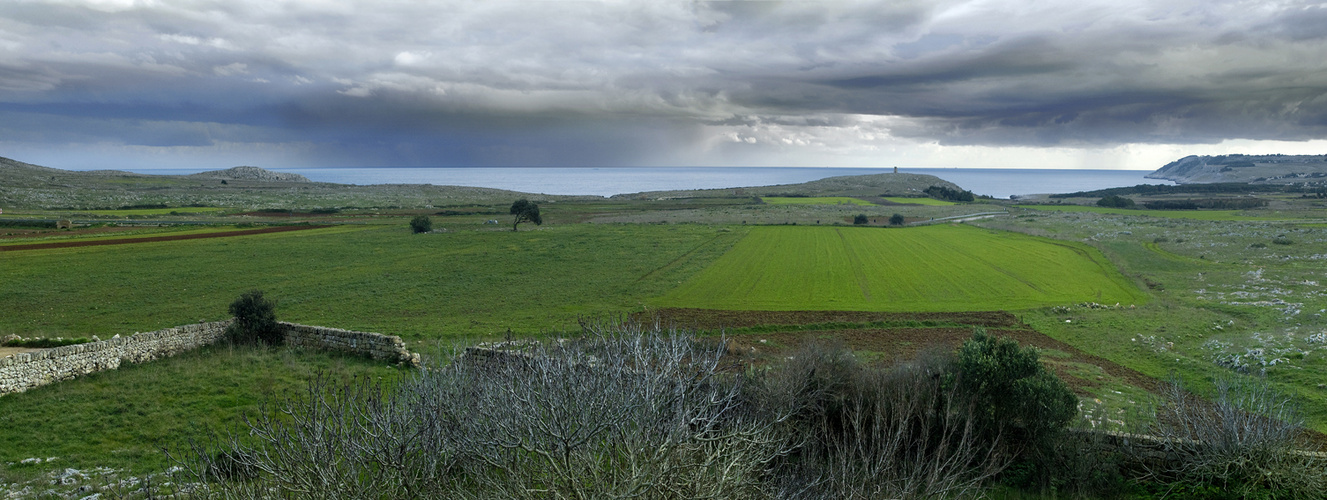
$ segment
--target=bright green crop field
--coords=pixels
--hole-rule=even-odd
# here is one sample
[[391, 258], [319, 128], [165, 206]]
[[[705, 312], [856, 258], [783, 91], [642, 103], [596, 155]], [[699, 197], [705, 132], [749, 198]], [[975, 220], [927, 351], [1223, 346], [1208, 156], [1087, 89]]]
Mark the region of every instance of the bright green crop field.
[[856, 198], [846, 197], [762, 197], [761, 200], [768, 204], [775, 205], [849, 205], [872, 206], [873, 204], [867, 201]]
[[661, 306], [742, 310], [824, 310], [937, 311], [1014, 310], [1087, 301], [1130, 304], [1145, 302], [1146, 296], [1111, 266], [1097, 250], [1077, 244], [964, 226], [935, 226], [901, 229], [769, 226], [756, 228], [709, 267], [659, 300]]

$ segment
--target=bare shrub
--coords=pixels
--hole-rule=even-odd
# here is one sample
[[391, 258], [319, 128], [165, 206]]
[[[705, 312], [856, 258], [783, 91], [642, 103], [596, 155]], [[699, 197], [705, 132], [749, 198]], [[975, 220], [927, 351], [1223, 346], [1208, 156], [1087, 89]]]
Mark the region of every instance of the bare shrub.
[[[524, 354], [455, 355], [443, 363], [432, 365], [396, 385], [363, 381], [345, 386], [320, 380], [304, 396], [278, 402], [249, 419], [247, 436], [229, 436], [218, 454], [215, 446], [198, 446], [189, 467], [195, 480], [212, 481], [214, 496], [239, 497], [298, 496], [352, 498], [627, 498], [768, 498], [764, 482], [775, 459], [791, 450], [783, 434], [775, 431], [782, 418], [748, 411], [742, 406], [736, 377], [720, 377], [721, 345], [704, 345], [682, 332], [615, 324], [588, 326], [585, 340], [534, 345]], [[248, 479], [234, 477], [234, 471], [259, 471]]]
[[1320, 498], [1321, 492], [1327, 490], [1327, 461], [1322, 456], [1304, 452], [1313, 448], [1303, 434], [1303, 422], [1293, 398], [1278, 393], [1264, 378], [1228, 376], [1215, 380], [1215, 395], [1209, 402], [1188, 392], [1177, 378], [1163, 385], [1156, 421], [1150, 432], [1163, 439], [1175, 459], [1151, 465], [1147, 473], [1150, 478], [1161, 481], [1218, 486], [1238, 497], [1254, 497], [1269, 493], [1285, 498]]
[[924, 356], [921, 360], [889, 368], [866, 367], [859, 364], [846, 349], [813, 344], [800, 349], [790, 361], [766, 375], [764, 399], [792, 404], [790, 431], [806, 438], [803, 447], [781, 467], [784, 495], [814, 498], [957, 498], [977, 495], [984, 481], [1000, 471], [1008, 461], [993, 442], [983, 442], [973, 426], [972, 403], [945, 384], [943, 375], [952, 365], [949, 355]]

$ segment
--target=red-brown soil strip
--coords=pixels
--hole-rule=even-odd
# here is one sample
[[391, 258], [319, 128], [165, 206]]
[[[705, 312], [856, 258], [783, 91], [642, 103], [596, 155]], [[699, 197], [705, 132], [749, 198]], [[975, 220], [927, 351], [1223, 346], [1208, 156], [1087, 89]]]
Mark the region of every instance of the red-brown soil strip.
[[[638, 321], [659, 321], [661, 325], [708, 330], [774, 325], [774, 331], [729, 336], [730, 351], [763, 354], [781, 357], [807, 341], [841, 342], [843, 346], [856, 351], [870, 351], [901, 360], [913, 359], [923, 350], [932, 348], [955, 349], [972, 336], [973, 327], [988, 328], [992, 334], [1014, 338], [1021, 344], [1068, 353], [1069, 359], [1056, 359], [1051, 364], [1056, 373], [1080, 394], [1087, 394], [1086, 388], [1100, 384], [1095, 380], [1087, 380], [1071, 375], [1063, 362], [1083, 363], [1098, 366], [1106, 373], [1130, 385], [1155, 392], [1159, 383], [1156, 379], [1106, 359], [1086, 353], [1070, 345], [1042, 334], [1023, 323], [1014, 315], [1004, 311], [933, 313], [905, 313], [844, 311], [729, 311], [698, 309], [666, 308], [635, 315]], [[928, 322], [942, 325], [934, 327], [907, 326], [882, 328], [875, 327], [819, 330], [808, 331], [794, 328], [801, 325], [875, 322]], [[789, 326], [788, 331], [779, 331], [776, 326]]]
[[84, 241], [70, 241], [17, 245], [0, 246], [0, 251], [13, 251], [47, 249], [127, 244], [215, 238], [252, 235], [284, 232], [331, 227], [330, 225], [301, 225], [299, 226], [278, 226], [244, 230], [210, 233], [129, 238], [124, 238]]

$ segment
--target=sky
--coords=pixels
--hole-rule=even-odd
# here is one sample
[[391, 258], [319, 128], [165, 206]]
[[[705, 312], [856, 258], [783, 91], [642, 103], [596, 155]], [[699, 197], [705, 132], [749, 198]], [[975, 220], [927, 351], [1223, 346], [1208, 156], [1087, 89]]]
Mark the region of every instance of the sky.
[[66, 169], [226, 168], [239, 165], [285, 168], [343, 166], [712, 166], [955, 167], [1153, 169], [1189, 154], [1327, 154], [1327, 6], [1318, 2], [1072, 0], [707, 2], [703, 1], [319, 0], [2, 0], [0, 4], [0, 156]]

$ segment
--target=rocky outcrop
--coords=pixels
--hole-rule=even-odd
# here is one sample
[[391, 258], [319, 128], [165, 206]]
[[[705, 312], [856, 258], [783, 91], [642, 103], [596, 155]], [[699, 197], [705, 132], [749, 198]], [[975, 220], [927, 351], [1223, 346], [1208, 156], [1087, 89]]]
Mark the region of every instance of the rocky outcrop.
[[1317, 185], [1327, 184], [1327, 155], [1240, 155], [1203, 156], [1191, 155], [1172, 162], [1146, 176], [1147, 178], [1170, 180], [1180, 184], [1209, 183], [1298, 184]]
[[253, 166], [239, 166], [228, 169], [191, 174], [190, 177], [198, 177], [218, 179], [243, 180], [250, 180], [276, 182], [311, 182], [309, 179], [299, 174], [276, 172]]

